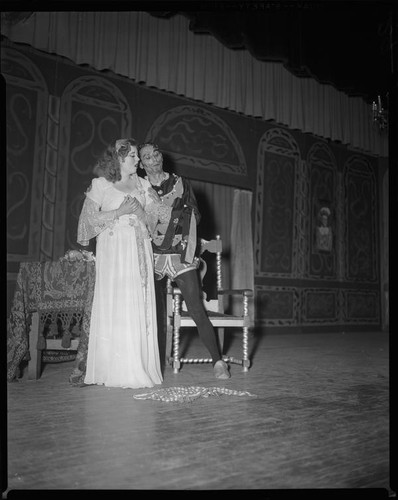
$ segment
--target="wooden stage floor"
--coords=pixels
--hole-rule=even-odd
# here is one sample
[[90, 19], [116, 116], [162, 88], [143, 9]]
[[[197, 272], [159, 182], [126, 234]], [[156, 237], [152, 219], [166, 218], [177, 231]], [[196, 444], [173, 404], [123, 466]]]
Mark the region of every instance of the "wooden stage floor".
[[[389, 416], [389, 334], [385, 332], [343, 333], [268, 333], [251, 335], [250, 352], [253, 367], [245, 374], [239, 365], [231, 365], [232, 378], [222, 382], [213, 378], [211, 365], [184, 365], [179, 374], [173, 374], [171, 367], [166, 368], [163, 387], [184, 386], [222, 387], [251, 393], [256, 396], [212, 396], [183, 404], [133, 399], [134, 394], [148, 393], [150, 389], [113, 389], [97, 386], [73, 387], [67, 382], [74, 363], [46, 364], [40, 380], [30, 382], [25, 377], [6, 386], [8, 402], [7, 431], [7, 464], [8, 490], [119, 490], [230, 490], [363, 489], [381, 488], [391, 494]], [[227, 341], [230, 354], [239, 355], [240, 337], [234, 335]], [[194, 335], [190, 348], [196, 353], [207, 356], [198, 340]]]

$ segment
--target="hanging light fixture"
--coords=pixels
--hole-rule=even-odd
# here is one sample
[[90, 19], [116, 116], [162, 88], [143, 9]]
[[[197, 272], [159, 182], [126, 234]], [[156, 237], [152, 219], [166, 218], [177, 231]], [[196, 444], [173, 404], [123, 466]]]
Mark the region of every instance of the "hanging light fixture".
[[[379, 94], [377, 101], [373, 101], [372, 106], [372, 119], [374, 124], [378, 126], [380, 131], [387, 130], [388, 126], [388, 110], [384, 108], [382, 102], [381, 97]], [[388, 99], [388, 93], [387, 95], [387, 101]]]

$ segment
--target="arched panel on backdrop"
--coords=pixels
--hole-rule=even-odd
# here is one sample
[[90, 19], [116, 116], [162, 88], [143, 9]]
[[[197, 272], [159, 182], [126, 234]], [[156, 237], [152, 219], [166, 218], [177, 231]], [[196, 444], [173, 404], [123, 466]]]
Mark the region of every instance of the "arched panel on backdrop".
[[65, 88], [61, 97], [60, 110], [60, 133], [58, 163], [56, 210], [54, 230], [58, 231], [54, 247], [54, 257], [57, 258], [64, 254], [67, 249], [76, 248], [76, 235], [78, 219], [84, 198], [84, 194], [91, 181], [96, 160], [108, 145], [120, 137], [129, 137], [131, 132], [132, 114], [126, 98], [118, 87], [109, 80], [105, 78], [94, 76], [85, 76], [74, 80]]
[[338, 179], [337, 162], [330, 148], [324, 142], [318, 141], [312, 145], [308, 153], [306, 162], [308, 171], [308, 195], [306, 199], [305, 234], [307, 235], [305, 252], [306, 264], [306, 277], [325, 280], [337, 279], [337, 267], [338, 257], [341, 253], [339, 245], [340, 237], [340, 231], [338, 225], [341, 221], [338, 211], [341, 206], [341, 191], [338, 187]]
[[7, 262], [14, 262], [38, 260], [40, 255], [43, 185], [46, 176], [45, 169], [48, 99], [47, 85], [43, 76], [33, 62], [18, 51], [11, 48], [2, 48], [2, 66], [1, 71], [6, 81], [7, 89], [6, 107], [7, 191]]
[[297, 276], [299, 270], [296, 266], [298, 259], [293, 258], [298, 251], [298, 239], [295, 232], [300, 226], [298, 206], [294, 206], [300, 199], [301, 180], [300, 171], [302, 167], [299, 148], [292, 135], [282, 128], [272, 128], [263, 135], [259, 143], [257, 158], [257, 172], [255, 218], [255, 275], [261, 277], [292, 277]]
[[341, 189], [335, 156], [325, 141], [319, 140], [312, 145], [307, 154], [306, 163], [305, 191], [306, 195], [303, 199], [303, 234], [305, 235], [302, 250], [302, 254], [304, 262], [304, 279], [317, 280], [318, 286], [301, 287], [298, 314], [302, 326], [337, 324], [341, 318], [341, 297], [339, 289], [335, 285], [337, 278], [337, 266], [342, 253], [341, 244]]
[[183, 105], [173, 108], [165, 112], [155, 120], [146, 136], [146, 141], [154, 141], [166, 156], [172, 161], [176, 173], [189, 177], [228, 185], [232, 185], [247, 180], [247, 168], [245, 158], [241, 147], [235, 135], [231, 129], [218, 115], [198, 106]]
[[[376, 174], [369, 161], [362, 156], [354, 154], [345, 162], [343, 176], [343, 190], [345, 212], [344, 216], [345, 224], [344, 230], [345, 266], [345, 281], [354, 283], [353, 289], [343, 289], [345, 319], [348, 323], [361, 324], [378, 324], [380, 320], [380, 291], [378, 283], [379, 277], [378, 264], [379, 260], [377, 239], [378, 235], [378, 215]], [[362, 289], [357, 288], [359, 283]]]
[[376, 283], [378, 278], [377, 223], [377, 209], [376, 178], [375, 173], [371, 165], [363, 156], [353, 155], [346, 162], [344, 166], [344, 173], [345, 219], [346, 223], [345, 230], [345, 279], [351, 281], [361, 281], [367, 283]]

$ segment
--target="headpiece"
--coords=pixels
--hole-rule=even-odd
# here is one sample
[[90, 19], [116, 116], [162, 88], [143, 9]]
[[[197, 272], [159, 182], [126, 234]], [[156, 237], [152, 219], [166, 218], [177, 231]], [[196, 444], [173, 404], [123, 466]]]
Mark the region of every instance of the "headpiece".
[[319, 213], [321, 216], [324, 215], [330, 216], [331, 214], [331, 212], [329, 208], [327, 207], [322, 207], [319, 212]]

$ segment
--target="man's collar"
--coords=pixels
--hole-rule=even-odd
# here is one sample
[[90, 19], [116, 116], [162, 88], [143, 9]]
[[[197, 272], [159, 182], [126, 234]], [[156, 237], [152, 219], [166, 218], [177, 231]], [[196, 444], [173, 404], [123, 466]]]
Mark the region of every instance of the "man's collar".
[[[164, 171], [163, 170], [164, 177], [160, 184], [165, 181], [169, 179], [170, 175], [168, 172]], [[145, 178], [147, 180], [150, 182], [149, 177], [148, 179], [148, 175], [146, 175]]]

